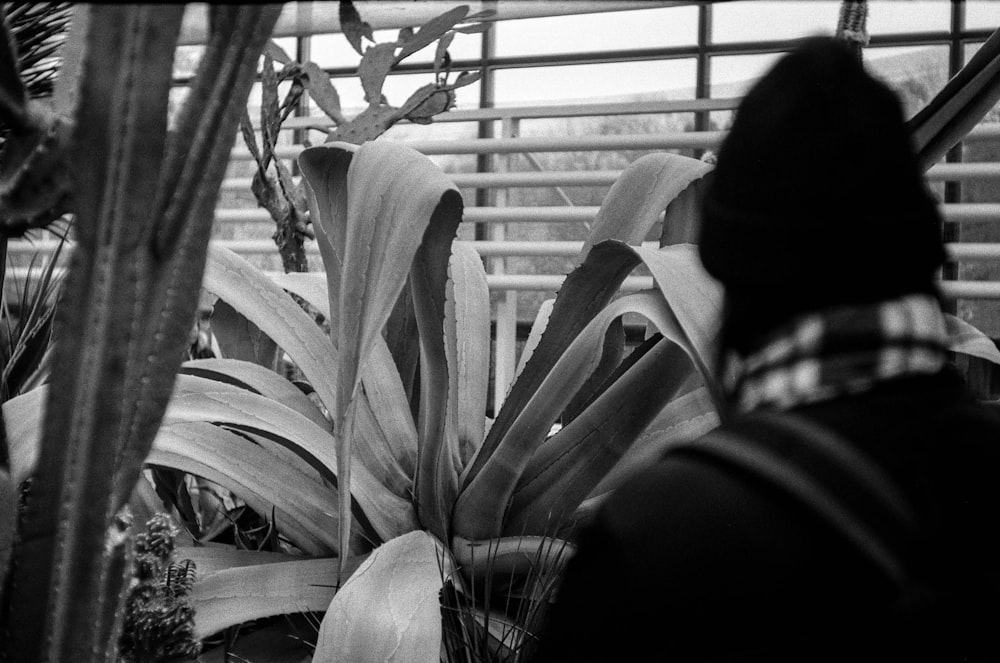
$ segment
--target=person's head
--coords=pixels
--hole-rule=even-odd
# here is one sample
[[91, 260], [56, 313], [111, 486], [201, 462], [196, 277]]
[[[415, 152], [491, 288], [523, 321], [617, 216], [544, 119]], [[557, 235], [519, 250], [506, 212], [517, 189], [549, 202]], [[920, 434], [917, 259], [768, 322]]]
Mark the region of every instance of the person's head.
[[898, 99], [889, 88], [869, 75], [846, 46], [831, 38], [812, 37], [782, 58], [745, 96], [721, 148], [703, 201], [699, 248], [704, 267], [725, 286], [726, 299], [721, 343], [742, 353], [754, 348], [754, 341], [797, 316], [835, 306], [871, 303], [912, 293], [937, 293], [935, 275], [944, 258], [937, 205], [925, 187]]

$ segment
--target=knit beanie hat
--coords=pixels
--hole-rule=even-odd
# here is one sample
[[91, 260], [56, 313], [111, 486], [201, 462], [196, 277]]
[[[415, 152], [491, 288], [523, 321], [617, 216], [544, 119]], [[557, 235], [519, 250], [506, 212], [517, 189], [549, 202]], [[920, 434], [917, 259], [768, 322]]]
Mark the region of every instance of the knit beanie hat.
[[945, 257], [940, 236], [940, 220], [935, 201], [926, 189], [897, 97], [889, 88], [869, 75], [846, 46], [832, 38], [816, 37], [805, 40], [775, 65], [745, 96], [722, 146], [704, 198], [699, 243], [701, 258], [708, 272], [721, 281], [727, 294], [722, 343], [737, 348], [797, 315], [839, 305], [874, 302], [916, 292], [937, 293], [934, 276]]

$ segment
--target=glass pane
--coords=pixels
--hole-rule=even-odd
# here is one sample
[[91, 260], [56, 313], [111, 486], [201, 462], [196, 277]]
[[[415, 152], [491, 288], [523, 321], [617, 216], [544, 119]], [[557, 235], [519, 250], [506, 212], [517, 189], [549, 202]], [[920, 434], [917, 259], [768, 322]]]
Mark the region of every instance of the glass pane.
[[769, 54], [724, 56], [712, 57], [710, 63], [711, 97], [718, 98], [740, 97], [746, 93], [756, 80], [766, 73], [783, 54], [778, 52]]
[[546, 17], [501, 22], [495, 27], [496, 53], [498, 57], [625, 49], [649, 48], [695, 44], [697, 40], [698, 11], [695, 6]]
[[792, 39], [818, 34], [834, 34], [838, 23], [840, 2], [822, 1], [789, 1], [777, 2], [756, 0], [752, 2], [744, 0], [735, 2], [712, 3], [712, 41], [716, 43]]
[[869, 48], [865, 50], [865, 65], [873, 75], [884, 81], [899, 94], [907, 117], [911, 116], [926, 104], [944, 85], [948, 78], [948, 50], [946, 46], [919, 47]]
[[[388, 76], [383, 86], [383, 93], [390, 104], [399, 107], [418, 89], [424, 85], [435, 82], [432, 73], [419, 73], [417, 74], [397, 74]], [[338, 77], [331, 80], [339, 95], [342, 108], [347, 116], [353, 116], [368, 105], [364, 100], [364, 93], [359, 79], [355, 77], [346, 78]], [[456, 108], [477, 108], [479, 104], [480, 85], [478, 82], [456, 89]], [[311, 113], [315, 115], [322, 115], [321, 111], [313, 106]], [[453, 73], [449, 80], [453, 82], [457, 74]]]
[[[356, 67], [361, 57], [351, 46], [342, 33], [316, 35], [311, 38], [311, 59], [323, 68], [345, 67]], [[453, 60], [464, 60], [479, 59], [481, 55], [481, 34], [457, 33], [448, 50]], [[431, 63], [435, 54], [436, 42], [405, 58], [404, 63]], [[398, 35], [398, 30], [378, 30], [374, 32], [376, 43], [395, 42]], [[366, 47], [371, 44], [366, 40], [363, 42]]]
[[870, 34], [892, 34], [931, 31], [949, 31], [951, 7], [949, 2], [941, 0], [912, 0], [907, 2], [880, 2], [868, 3], [869, 7], [867, 22], [867, 27]]
[[1000, 26], [1000, 4], [993, 0], [969, 0], [966, 4], [965, 12], [966, 14], [966, 29], [987, 29], [992, 30]]
[[603, 102], [693, 98], [696, 65], [693, 59], [631, 62], [499, 70], [495, 74], [496, 106], [543, 104], [597, 103]]

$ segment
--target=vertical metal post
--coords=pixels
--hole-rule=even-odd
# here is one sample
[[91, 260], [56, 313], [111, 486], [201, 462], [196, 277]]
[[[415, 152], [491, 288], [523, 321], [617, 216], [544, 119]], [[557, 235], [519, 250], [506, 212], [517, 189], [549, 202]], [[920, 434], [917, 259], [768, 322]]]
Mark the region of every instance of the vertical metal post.
[[[481, 70], [479, 108], [490, 108], [494, 107], [495, 86], [492, 65], [492, 61], [495, 56], [495, 40], [494, 31], [499, 27], [496, 23], [481, 35], [480, 72]], [[484, 120], [478, 123], [478, 139], [494, 138], [494, 120]], [[491, 196], [492, 192], [487, 188], [478, 188], [476, 192], [476, 206], [484, 207], [492, 204]], [[491, 155], [485, 154], [477, 154], [476, 172], [491, 172]], [[474, 230], [474, 236], [476, 240], [484, 240], [487, 236], [486, 224], [478, 223]]]
[[[517, 291], [503, 291], [499, 296], [495, 317], [493, 403], [494, 413], [498, 412], [515, 375], [517, 359], [516, 349], [517, 333]], [[516, 138], [520, 133], [520, 119], [515, 117], [505, 117], [502, 122], [502, 138]], [[509, 154], [495, 155], [497, 172], [510, 172], [514, 156]], [[506, 239], [506, 225], [501, 223], [490, 224], [489, 240], [502, 241]], [[506, 270], [506, 259], [502, 257], [490, 258], [490, 272], [494, 274], [503, 274]], [[495, 205], [500, 207], [509, 205], [509, 190], [502, 188], [495, 191]]]
[[[712, 7], [710, 3], [703, 2], [698, 5], [698, 25], [695, 93], [696, 99], [705, 99], [711, 96], [710, 80], [711, 74], [711, 64], [708, 52], [708, 47], [711, 40], [712, 24]], [[694, 131], [708, 131], [711, 127], [709, 111], [697, 111], [695, 115]], [[695, 153], [701, 153], [701, 149]]]
[[[957, 73], [964, 64], [964, 56], [961, 35], [965, 21], [964, 3], [960, 0], [952, 0], [951, 6], [949, 50], [949, 78]], [[962, 201], [962, 190], [960, 182], [946, 182], [944, 188], [944, 203], [957, 203]], [[942, 237], [944, 242], [956, 242], [960, 240], [961, 232], [961, 226], [959, 222], [951, 223], [944, 222], [942, 230]], [[945, 264], [942, 270], [942, 280], [957, 280], [960, 276], [959, 264], [950, 262]], [[959, 142], [956, 146], [949, 151], [946, 156], [946, 162], [961, 162], [963, 158], [963, 143]], [[957, 313], [957, 301], [950, 300], [945, 303], [945, 309], [952, 314]]]

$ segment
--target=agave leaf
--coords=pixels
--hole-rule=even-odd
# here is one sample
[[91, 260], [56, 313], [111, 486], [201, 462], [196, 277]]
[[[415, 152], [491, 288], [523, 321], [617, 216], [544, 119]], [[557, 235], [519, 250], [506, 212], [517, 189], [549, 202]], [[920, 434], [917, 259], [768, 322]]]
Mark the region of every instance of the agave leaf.
[[331, 142], [321, 147], [305, 149], [298, 158], [298, 163], [303, 174], [303, 180], [309, 201], [310, 215], [316, 235], [316, 240], [325, 269], [329, 301], [327, 315], [333, 322], [340, 311], [341, 276], [343, 272], [342, 256], [346, 246], [348, 210], [348, 171], [359, 146], [342, 142]]
[[[336, 274], [330, 282], [331, 310], [338, 310], [336, 335], [340, 358], [337, 388], [338, 398], [331, 410], [337, 433], [338, 456], [342, 461], [337, 473], [343, 487], [350, 486], [350, 462], [355, 411], [354, 400], [361, 382], [362, 371], [401, 292], [427, 229], [446, 224], [457, 224], [461, 218], [461, 195], [444, 174], [426, 157], [408, 147], [385, 140], [363, 144], [350, 159], [345, 179], [342, 174], [346, 151], [335, 143], [306, 149], [300, 161], [317, 209], [331, 211], [314, 220], [318, 234], [327, 237], [323, 241], [341, 261], [339, 265], [326, 264], [328, 275], [337, 267], [352, 278], [341, 280]], [[349, 538], [349, 520], [343, 515], [341, 538]], [[349, 509], [349, 492], [341, 503], [342, 510]], [[340, 290], [335, 307], [333, 299], [334, 289]], [[346, 190], [336, 188], [346, 182]]]
[[641, 260], [623, 245], [615, 245], [623, 247], [619, 250], [605, 249], [600, 259], [591, 259], [593, 251], [589, 252], [587, 258], [567, 276], [555, 301], [544, 332], [510, 390], [479, 451], [464, 474], [462, 488], [456, 507], [456, 523], [466, 517], [462, 512], [467, 510], [468, 520], [456, 530], [468, 538], [481, 539], [491, 538], [499, 535], [499, 530], [475, 534], [463, 527], [478, 528], [484, 514], [472, 515], [479, 508], [474, 506], [480, 499], [491, 500], [487, 495], [493, 488], [483, 484], [476, 492], [476, 496], [470, 496], [470, 488], [486, 465], [490, 463], [497, 448], [507, 436], [510, 428], [561, 355], [580, 331], [601, 311], [614, 295], [625, 278]]
[[[451, 505], [457, 492], [459, 445], [457, 427], [457, 396], [452, 389], [454, 376], [457, 386], [457, 348], [449, 346], [447, 335], [448, 271], [453, 242], [462, 214], [461, 198], [451, 197], [449, 201], [439, 206], [424, 233], [423, 240], [413, 259], [409, 280], [420, 343], [420, 398], [418, 418], [419, 449], [415, 485], [415, 493], [421, 522], [433, 535], [446, 539]], [[452, 296], [462, 295], [465, 282], [452, 287]], [[460, 279], [468, 274], [460, 266], [456, 274]]]
[[599, 353], [600, 361], [588, 379], [579, 389], [560, 415], [559, 420], [563, 426], [575, 419], [591, 401], [599, 395], [634, 358], [645, 350], [642, 346], [631, 353], [626, 353], [626, 339], [623, 319], [619, 318], [612, 321], [605, 332], [603, 346]]
[[337, 550], [335, 509], [338, 499], [335, 491], [286, 464], [276, 462], [272, 454], [240, 436], [206, 422], [165, 424], [160, 430], [148, 459], [149, 464], [172, 468], [210, 480], [240, 496], [257, 513], [270, 515], [273, 506], [277, 528], [297, 546], [309, 554], [327, 554]]
[[[714, 325], [721, 303], [721, 290], [703, 271], [692, 248], [688, 245], [657, 250], [630, 247], [617, 241], [605, 241], [595, 246], [579, 267], [569, 275], [556, 301], [544, 335], [512, 390], [473, 465], [480, 464], [481, 472], [467, 474], [454, 514], [455, 532], [469, 538], [493, 538], [502, 532], [503, 512], [536, 446], [543, 440], [557, 415], [596, 366], [606, 326], [620, 315], [614, 305], [603, 308], [612, 288], [617, 288], [628, 272], [641, 261], [653, 272], [664, 306], [643, 309], [668, 338], [682, 347], [707, 380], [713, 379], [706, 365], [714, 335]], [[580, 327], [599, 317], [588, 332], [588, 339], [580, 342], [591, 349], [572, 361], [564, 358]], [[521, 391], [522, 383], [529, 381], [530, 390]], [[494, 446], [488, 446], [495, 435], [499, 440]], [[626, 308], [633, 300], [624, 298]]]
[[[710, 393], [706, 387], [699, 386], [675, 398], [661, 411], [623, 455], [617, 464], [606, 474], [592, 491], [591, 496], [602, 495], [614, 489], [629, 475], [653, 463], [673, 444], [682, 440], [693, 439], [719, 426], [720, 420]], [[683, 386], [680, 391], [686, 391]]]
[[[381, 431], [380, 444], [360, 451], [361, 460], [374, 472], [378, 466], [386, 464], [398, 465], [396, 469], [406, 476], [412, 477], [417, 445], [417, 433], [413, 418], [409, 412], [406, 394], [385, 342], [380, 338], [375, 338], [369, 359], [362, 372], [363, 392], [361, 396], [367, 411], [358, 415], [372, 423], [363, 425], [376, 427]], [[290, 273], [271, 276], [277, 284], [308, 302], [329, 319], [330, 315], [330, 303], [327, 284], [323, 275], [316, 273]], [[379, 454], [377, 461], [373, 461], [367, 454]]]
[[452, 543], [452, 551], [455, 562], [463, 572], [476, 581], [487, 577], [522, 576], [531, 573], [540, 575], [558, 570], [575, 553], [575, 546], [570, 542], [548, 536], [527, 536], [519, 535], [476, 541], [472, 541], [454, 536]]
[[417, 328], [412, 296], [410, 287], [405, 286], [387, 322], [384, 333], [385, 340], [395, 362], [399, 376], [410, 404], [413, 419], [417, 420], [418, 414], [417, 369], [419, 357], [419, 333]]
[[691, 358], [713, 396], [718, 410], [722, 412], [725, 405], [725, 400], [716, 382], [714, 368], [715, 346], [722, 305], [722, 290], [720, 284], [709, 276], [702, 268], [695, 245], [683, 244], [657, 249], [635, 247], [634, 251], [650, 271], [658, 288], [685, 337], [683, 345], [691, 350]]
[[254, 392], [294, 410], [325, 430], [332, 432], [332, 425], [323, 415], [317, 406], [300, 390], [287, 380], [270, 370], [249, 362], [230, 359], [220, 359], [211, 358], [187, 361], [182, 366], [180, 373], [233, 385]]
[[632, 445], [641, 432], [687, 381], [692, 368], [689, 358], [680, 346], [662, 339], [576, 418], [545, 442], [532, 457], [514, 494], [504, 532], [550, 532], [563, 527], [565, 521]]
[[7, 447], [11, 479], [15, 485], [19, 485], [34, 471], [38, 458], [42, 424], [44, 417], [48, 388], [41, 387], [22, 394], [3, 403], [2, 408], [2, 417], [6, 430]]
[[634, 245], [641, 244], [660, 217], [689, 186], [712, 170], [710, 164], [691, 158], [669, 153], [656, 153], [641, 157], [629, 165], [611, 187], [597, 214], [590, 234], [581, 251], [581, 257], [585, 255], [593, 245], [606, 239], [615, 239]]
[[544, 331], [547, 326], [555, 301], [554, 299], [548, 299], [543, 301], [540, 305], [519, 359], [515, 374], [515, 381], [532, 355], [539, 342]]
[[954, 315], [949, 314], [945, 316], [949, 340], [949, 349], [954, 352], [981, 358], [996, 364], [1000, 364], [1000, 352], [993, 340], [977, 328]]
[[237, 549], [223, 544], [211, 543], [206, 545], [188, 546], [176, 546], [174, 557], [178, 560], [189, 560], [194, 562], [198, 578], [203, 577], [222, 570], [259, 565], [293, 561], [301, 559], [286, 553]]
[[674, 244], [697, 243], [701, 220], [701, 203], [704, 191], [711, 179], [711, 173], [705, 173], [702, 177], [692, 182], [671, 201], [666, 209], [659, 241], [661, 247]]
[[337, 355], [327, 338], [308, 314], [286, 293], [247, 261], [230, 250], [217, 246], [210, 246], [203, 287], [224, 300], [276, 342], [290, 356], [306, 377], [323, 403], [329, 408], [337, 401], [335, 392]]
[[[343, 503], [345, 491], [338, 474], [340, 466], [331, 434], [292, 410], [261, 396], [190, 376], [181, 376], [178, 389], [165, 416], [165, 422], [212, 422], [267, 435], [274, 441], [291, 449], [305, 459], [326, 479], [339, 486], [340, 503]], [[370, 473], [366, 467], [355, 461], [356, 480], [350, 486], [363, 512], [354, 515], [369, 522], [379, 538], [385, 540], [412, 530], [418, 526], [411, 502], [386, 489], [384, 482]], [[345, 515], [342, 510], [340, 517], [350, 517], [350, 511]]]
[[485, 415], [487, 402], [490, 353], [490, 321], [489, 294], [482, 259], [471, 246], [456, 242], [453, 246], [453, 253], [450, 265], [449, 295], [446, 306], [446, 342], [449, 352], [449, 366], [454, 366], [449, 391], [449, 408], [455, 418], [459, 448], [458, 467], [463, 467], [482, 443], [485, 432]]
[[510, 439], [523, 441], [542, 438], [555, 419], [545, 413], [567, 401], [584, 383], [589, 375], [599, 364], [604, 335], [611, 324], [625, 314], [638, 313], [650, 320], [665, 337], [640, 359], [576, 419], [545, 442], [531, 455], [532, 445], [521, 450], [524, 460], [518, 469], [524, 471], [517, 484], [505, 531], [533, 533], [553, 531], [561, 519], [569, 515], [628, 448], [630, 444], [689, 378], [694, 350], [660, 293], [651, 291], [624, 297], [608, 305], [569, 346], [510, 431]]
[[271, 279], [281, 288], [300, 297], [314, 307], [332, 324], [336, 324], [331, 315], [329, 293], [325, 275], [317, 272], [293, 272], [271, 274]]
[[278, 348], [276, 343], [243, 315], [226, 302], [220, 299], [215, 302], [210, 320], [211, 328], [223, 356], [230, 359], [252, 362], [264, 367], [275, 369], [278, 353]]
[[[230, 568], [199, 576], [190, 595], [195, 612], [195, 638], [203, 638], [218, 632], [227, 627], [266, 617], [297, 612], [318, 612], [326, 609], [335, 594], [338, 559], [330, 558], [268, 563]], [[353, 558], [348, 564], [349, 571], [357, 565], [357, 559]]]
[[441, 652], [441, 608], [439, 596], [445, 578], [453, 575], [454, 567], [449, 554], [434, 537], [423, 531], [415, 531], [387, 542], [372, 552], [343, 586], [330, 603], [320, 629], [313, 661], [319, 663], [347, 660], [357, 663], [438, 663]]

